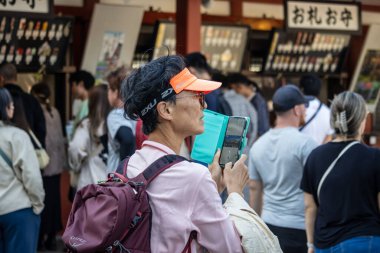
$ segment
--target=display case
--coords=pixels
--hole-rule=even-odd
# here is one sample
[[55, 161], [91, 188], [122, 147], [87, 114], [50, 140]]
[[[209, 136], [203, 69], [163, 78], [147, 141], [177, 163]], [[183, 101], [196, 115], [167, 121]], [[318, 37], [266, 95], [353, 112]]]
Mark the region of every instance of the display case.
[[20, 16], [14, 17], [4, 16], [0, 16], [0, 63], [8, 62], [15, 64], [19, 72], [35, 72], [43, 68], [48, 72], [53, 73], [61, 70], [64, 64], [67, 47], [70, 39], [73, 23], [73, 18], [69, 17], [40, 18], [36, 17], [24, 17]]
[[[206, 24], [201, 25], [201, 51], [206, 57], [209, 64], [216, 69], [227, 72], [237, 72], [241, 70], [244, 54], [246, 50], [247, 41], [250, 29], [248, 26], [232, 25]], [[175, 24], [171, 22], [164, 22], [160, 21], [156, 26], [155, 38], [153, 56], [154, 59], [169, 54], [175, 54], [176, 40]]]
[[345, 59], [350, 40], [350, 35], [342, 34], [323, 33], [315, 32], [286, 32], [282, 30], [273, 30], [270, 47], [264, 67], [264, 73], [268, 74], [287, 73], [312, 73], [324, 75], [327, 74], [340, 73]]

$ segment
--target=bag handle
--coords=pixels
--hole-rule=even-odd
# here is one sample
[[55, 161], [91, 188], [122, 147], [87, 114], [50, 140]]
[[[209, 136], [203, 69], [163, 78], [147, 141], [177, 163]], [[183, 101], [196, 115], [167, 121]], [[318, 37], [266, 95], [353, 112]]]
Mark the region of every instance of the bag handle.
[[319, 203], [320, 201], [320, 191], [323, 184], [325, 180], [334, 167], [337, 162], [342, 155], [350, 148], [354, 145], [359, 143], [358, 141], [354, 141], [349, 144], [340, 152], [338, 156], [331, 164], [325, 172], [322, 177], [318, 185], [317, 192], [317, 196]]
[[28, 129], [28, 131], [30, 135], [36, 144], [39, 149], [42, 149], [42, 146], [38, 139], [36, 137], [31, 129]]
[[129, 180], [126, 175], [127, 175], [127, 168], [130, 157], [126, 157], [128, 158], [123, 159], [119, 164], [115, 172], [108, 173], [108, 179], [111, 180], [116, 177], [123, 181], [125, 183], [127, 183]]

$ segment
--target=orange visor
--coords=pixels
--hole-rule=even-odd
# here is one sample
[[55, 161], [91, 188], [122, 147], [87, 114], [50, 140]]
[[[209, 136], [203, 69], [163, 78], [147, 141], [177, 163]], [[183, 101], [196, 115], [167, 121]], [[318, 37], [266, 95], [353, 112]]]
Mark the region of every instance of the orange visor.
[[194, 75], [186, 68], [185, 68], [179, 73], [170, 79], [170, 83], [172, 87], [176, 93], [177, 94], [184, 90], [189, 91], [202, 92], [206, 94], [211, 92], [212, 91], [217, 89], [221, 86], [220, 82], [211, 81], [199, 79]]

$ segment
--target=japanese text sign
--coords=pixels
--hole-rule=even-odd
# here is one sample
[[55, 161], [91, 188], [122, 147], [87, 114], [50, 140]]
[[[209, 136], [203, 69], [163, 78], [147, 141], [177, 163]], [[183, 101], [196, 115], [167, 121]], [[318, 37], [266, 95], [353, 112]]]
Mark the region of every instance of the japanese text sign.
[[52, 6], [51, 0], [0, 0], [0, 12], [11, 12], [16, 13], [14, 12], [25, 13], [32, 13], [40, 15], [46, 14], [50, 14]]
[[287, 30], [303, 30], [338, 31], [352, 33], [357, 33], [361, 31], [361, 14], [360, 3], [344, 2], [323, 2], [291, 0], [287, 0], [285, 8], [286, 26]]

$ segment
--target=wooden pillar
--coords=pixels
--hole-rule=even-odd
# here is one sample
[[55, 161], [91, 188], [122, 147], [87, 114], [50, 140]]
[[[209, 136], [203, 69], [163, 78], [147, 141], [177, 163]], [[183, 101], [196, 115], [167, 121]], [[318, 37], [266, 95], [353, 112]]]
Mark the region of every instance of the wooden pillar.
[[201, 14], [201, 0], [177, 0], [176, 3], [176, 53], [184, 55], [192, 52], [201, 50], [200, 45]]
[[234, 18], [238, 19], [239, 21], [243, 16], [243, 0], [230, 0], [230, 15]]

